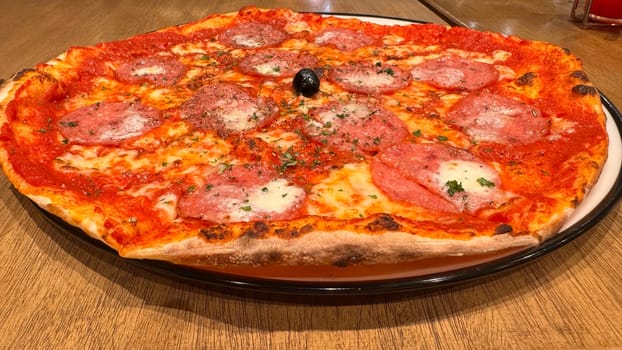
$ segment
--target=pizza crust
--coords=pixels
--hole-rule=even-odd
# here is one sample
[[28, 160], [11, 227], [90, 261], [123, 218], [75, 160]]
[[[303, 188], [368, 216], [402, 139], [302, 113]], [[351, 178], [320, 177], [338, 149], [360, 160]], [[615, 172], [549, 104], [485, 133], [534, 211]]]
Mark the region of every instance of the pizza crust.
[[164, 260], [180, 264], [214, 266], [233, 265], [328, 265], [345, 266], [358, 264], [396, 263], [434, 257], [485, 254], [511, 248], [532, 246], [540, 243], [538, 239], [530, 235], [516, 236], [505, 234], [488, 237], [476, 237], [469, 240], [431, 239], [403, 232], [388, 232], [376, 235], [363, 234], [346, 231], [334, 231], [328, 232], [314, 231], [295, 239], [285, 239], [273, 237], [261, 239], [246, 237], [222, 244], [209, 244], [197, 236], [177, 242], [173, 242], [157, 247], [124, 250], [121, 255], [128, 258]]

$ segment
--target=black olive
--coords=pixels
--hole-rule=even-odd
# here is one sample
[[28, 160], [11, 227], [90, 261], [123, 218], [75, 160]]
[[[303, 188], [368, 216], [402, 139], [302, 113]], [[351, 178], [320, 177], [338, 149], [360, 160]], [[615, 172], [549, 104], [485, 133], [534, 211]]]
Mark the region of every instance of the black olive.
[[293, 86], [295, 90], [301, 94], [306, 97], [311, 97], [319, 91], [320, 79], [316, 73], [312, 69], [304, 68], [299, 71], [295, 74], [293, 81]]

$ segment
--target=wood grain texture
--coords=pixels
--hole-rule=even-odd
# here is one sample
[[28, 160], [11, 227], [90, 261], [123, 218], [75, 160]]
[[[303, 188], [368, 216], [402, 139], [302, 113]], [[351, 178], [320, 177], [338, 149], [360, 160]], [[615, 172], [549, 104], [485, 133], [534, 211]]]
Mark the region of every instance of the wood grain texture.
[[[622, 237], [622, 209], [618, 206], [597, 226], [574, 241], [534, 262], [500, 274], [450, 287], [396, 295], [343, 297], [263, 295], [190, 283], [149, 272], [81, 240], [56, 227], [28, 200], [16, 193], [2, 174], [0, 181], [0, 318], [0, 349], [171, 349], [334, 349], [446, 349], [451, 348], [506, 349], [622, 348]], [[1, 24], [0, 77], [6, 78], [20, 69], [48, 59], [72, 46], [122, 38], [166, 26], [198, 19], [210, 13], [233, 11], [244, 5], [243, 0], [220, 3], [201, 1], [133, 1], [114, 4], [104, 1], [49, 1], [42, 5], [34, 1], [0, 2]], [[415, 1], [256, 1], [259, 6], [284, 6], [299, 10], [369, 13], [443, 22], [429, 10]], [[480, 8], [479, 20], [490, 20], [500, 26], [506, 21], [527, 32], [533, 17], [509, 10], [507, 19], [499, 12], [494, 16]], [[603, 50], [585, 63], [588, 72], [600, 69], [599, 62], [608, 63], [607, 52], [599, 43], [593, 50]], [[620, 91], [620, 80], [605, 79], [599, 87], [608, 92]], [[577, 32], [575, 38], [601, 34]]]

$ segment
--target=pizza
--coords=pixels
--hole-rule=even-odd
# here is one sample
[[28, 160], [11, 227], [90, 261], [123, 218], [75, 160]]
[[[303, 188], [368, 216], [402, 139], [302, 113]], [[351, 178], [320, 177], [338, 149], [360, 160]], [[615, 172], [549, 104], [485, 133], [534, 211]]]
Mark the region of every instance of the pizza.
[[600, 98], [577, 57], [553, 44], [458, 27], [419, 23], [392, 25], [351, 18], [245, 6], [238, 12], [211, 15], [200, 20], [116, 41], [70, 49], [53, 59], [17, 73], [0, 87], [0, 164], [16, 189], [44, 209], [129, 258], [163, 260], [187, 266], [345, 266], [413, 261], [418, 259], [485, 254], [537, 245], [556, 234], [598, 179], [607, 157], [608, 138]]

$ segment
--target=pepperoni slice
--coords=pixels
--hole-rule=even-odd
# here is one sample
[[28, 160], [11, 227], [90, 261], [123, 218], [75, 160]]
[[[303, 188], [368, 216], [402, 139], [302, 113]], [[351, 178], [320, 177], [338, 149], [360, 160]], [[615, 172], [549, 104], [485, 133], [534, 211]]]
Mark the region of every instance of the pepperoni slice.
[[180, 216], [195, 218], [213, 222], [245, 222], [257, 220], [283, 220], [295, 218], [301, 208], [305, 195], [304, 189], [291, 184], [287, 180], [278, 177], [274, 171], [259, 165], [239, 165], [229, 166], [222, 164], [218, 167], [209, 168], [203, 177], [196, 177], [192, 179], [178, 203], [178, 211]]
[[171, 86], [177, 83], [181, 77], [185, 74], [186, 68], [181, 62], [171, 57], [158, 57], [152, 56], [138, 58], [124, 63], [120, 65], [116, 72], [118, 79], [131, 83], [142, 83], [147, 82], [159, 86]]
[[459, 212], [464, 211], [472, 213], [484, 208], [495, 207], [508, 200], [509, 196], [501, 188], [500, 176], [496, 170], [471, 154], [464, 150], [440, 144], [425, 144], [404, 143], [384, 149], [373, 159], [371, 169], [373, 182], [393, 200], [404, 201], [432, 210], [448, 212]]
[[412, 77], [417, 81], [425, 81], [437, 87], [446, 89], [459, 90], [476, 90], [488, 85], [498, 80], [500, 75], [499, 71], [492, 65], [485, 63], [474, 61], [458, 56], [445, 56], [439, 58], [427, 61], [417, 66], [411, 70]]
[[411, 75], [407, 72], [396, 66], [388, 65], [372, 64], [364, 62], [357, 62], [343, 65], [333, 68], [328, 76], [329, 80], [351, 92], [370, 94], [383, 93], [389, 93], [408, 86], [411, 80]]
[[70, 142], [86, 144], [94, 144], [115, 145], [132, 138], [137, 137], [161, 125], [161, 112], [154, 108], [137, 103], [115, 102], [104, 102], [82, 107], [62, 117], [58, 123], [62, 135]]
[[501, 95], [487, 93], [472, 94], [464, 98], [453, 106], [444, 119], [446, 122], [463, 128], [468, 135], [478, 142], [490, 142], [508, 144], [524, 144], [534, 142], [540, 139], [550, 131], [550, 119], [543, 117], [541, 111], [535, 107]]
[[291, 51], [269, 49], [253, 53], [243, 59], [240, 64], [240, 67], [245, 73], [258, 76], [285, 77], [293, 76], [301, 69], [307, 67], [314, 67], [318, 60], [312, 55], [305, 53], [299, 53]]
[[263, 23], [247, 22], [249, 23], [240, 23], [222, 32], [218, 36], [218, 40], [225, 45], [236, 48], [258, 48], [272, 46], [279, 44], [288, 37], [287, 33], [269, 24]]
[[188, 100], [180, 108], [182, 118], [188, 121], [197, 129], [212, 130], [225, 135], [232, 133], [238, 133], [248, 130], [259, 128], [269, 123], [278, 111], [276, 103], [270, 99], [259, 97], [248, 88], [229, 83], [217, 83], [202, 87]]
[[321, 31], [316, 37], [314, 42], [320, 46], [328, 46], [336, 48], [343, 51], [352, 51], [361, 47], [371, 45], [376, 42], [376, 39], [362, 32], [359, 32], [344, 28], [332, 28]]
[[376, 152], [383, 148], [396, 144], [409, 135], [404, 122], [391, 112], [381, 107], [365, 101], [352, 101], [347, 103], [339, 102], [334, 102], [310, 111], [311, 118], [305, 126], [305, 133], [312, 138], [317, 141], [345, 151], [354, 151], [359, 150], [371, 153]]

